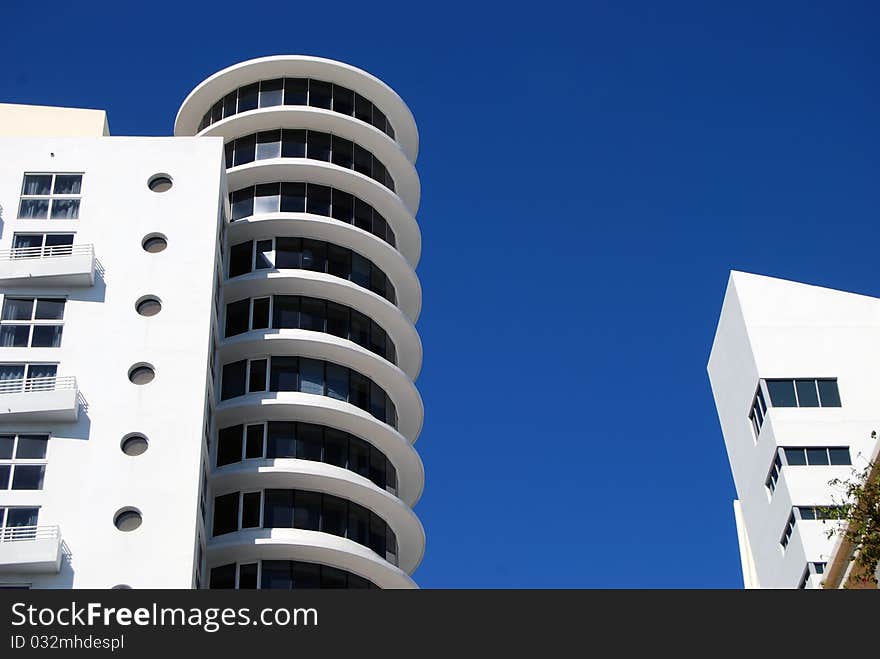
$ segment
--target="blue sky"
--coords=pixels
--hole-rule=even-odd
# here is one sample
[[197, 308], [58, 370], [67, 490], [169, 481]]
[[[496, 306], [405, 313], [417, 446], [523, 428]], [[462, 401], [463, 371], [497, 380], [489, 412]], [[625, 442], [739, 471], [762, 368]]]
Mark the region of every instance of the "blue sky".
[[152, 2], [147, 12], [139, 3], [36, 3], [13, 0], [4, 4], [4, 35], [0, 43], [0, 101], [105, 108], [114, 134], [169, 135], [179, 102], [204, 77], [234, 62], [268, 54], [305, 53], [345, 60], [382, 77], [408, 102], [420, 127], [422, 260], [424, 369], [418, 383], [426, 405], [425, 428], [417, 444], [428, 474], [424, 496], [417, 509], [429, 536], [425, 558], [415, 577], [422, 587], [740, 587], [741, 581], [731, 503], [734, 491], [705, 368], [729, 269], [735, 268], [880, 296], [878, 269], [878, 11], [867, 2], [740, 2], [721, 8], [705, 2], [427, 3]]

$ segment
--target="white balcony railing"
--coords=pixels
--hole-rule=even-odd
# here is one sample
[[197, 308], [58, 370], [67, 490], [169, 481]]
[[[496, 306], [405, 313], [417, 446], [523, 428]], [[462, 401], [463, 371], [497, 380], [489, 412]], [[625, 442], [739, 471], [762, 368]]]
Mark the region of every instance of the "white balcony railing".
[[92, 244], [80, 244], [78, 245], [63, 245], [36, 247], [16, 248], [4, 250], [0, 250], [0, 261], [26, 259], [37, 259], [54, 258], [76, 256], [93, 256], [94, 252], [94, 248]]
[[93, 244], [78, 244], [35, 247], [24, 247], [0, 250], [0, 286], [56, 286], [93, 286], [97, 264]]
[[75, 376], [63, 376], [61, 377], [43, 377], [0, 381], [0, 395], [8, 394], [69, 390], [76, 390], [77, 386]]
[[50, 421], [76, 421], [78, 417], [80, 398], [76, 377], [71, 376], [61, 377], [38, 377], [0, 381], [0, 422], [31, 421], [37, 422]]
[[65, 550], [59, 526], [55, 525], [9, 527], [0, 529], [0, 572], [7, 573], [58, 573]]
[[42, 540], [60, 540], [60, 527], [56, 525], [43, 525], [41, 526], [27, 526], [9, 527], [0, 529], [0, 543], [31, 541]]

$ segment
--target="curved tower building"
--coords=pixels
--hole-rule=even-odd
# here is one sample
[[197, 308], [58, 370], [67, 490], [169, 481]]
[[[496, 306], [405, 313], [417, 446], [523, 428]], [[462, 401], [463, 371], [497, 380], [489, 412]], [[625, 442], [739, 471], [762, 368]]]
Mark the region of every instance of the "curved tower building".
[[411, 112], [397, 94], [375, 76], [340, 62], [308, 56], [272, 56], [244, 62], [220, 71], [199, 84], [182, 103], [175, 124], [175, 136], [223, 137], [229, 204], [219, 243], [223, 268], [217, 288], [218, 324], [214, 339], [214, 397], [206, 491], [208, 525], [204, 561], [212, 588], [378, 587], [409, 588], [425, 547], [425, 532], [412, 510], [423, 489], [423, 466], [413, 447], [423, 424], [423, 405], [414, 383], [421, 367], [422, 347], [414, 326], [422, 306], [420, 284], [415, 272], [422, 247], [416, 219], [421, 188], [415, 166], [419, 135]]

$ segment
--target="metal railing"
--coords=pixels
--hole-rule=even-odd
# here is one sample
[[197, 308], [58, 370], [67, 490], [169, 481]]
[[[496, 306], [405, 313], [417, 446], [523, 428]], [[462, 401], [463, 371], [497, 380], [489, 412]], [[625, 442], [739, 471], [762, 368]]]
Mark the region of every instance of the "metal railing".
[[41, 377], [0, 381], [0, 395], [5, 394], [23, 393], [62, 390], [74, 390], [77, 388], [75, 376], [64, 376], [60, 377]]
[[38, 526], [25, 526], [7, 527], [0, 530], [0, 543], [41, 540], [56, 540], [60, 539], [60, 527], [56, 525], [42, 525]]
[[86, 256], [93, 256], [94, 248], [93, 244], [80, 244], [78, 245], [63, 245], [36, 247], [15, 248], [4, 250], [0, 250], [0, 261], [5, 260], [34, 259], [53, 258], [85, 255]]

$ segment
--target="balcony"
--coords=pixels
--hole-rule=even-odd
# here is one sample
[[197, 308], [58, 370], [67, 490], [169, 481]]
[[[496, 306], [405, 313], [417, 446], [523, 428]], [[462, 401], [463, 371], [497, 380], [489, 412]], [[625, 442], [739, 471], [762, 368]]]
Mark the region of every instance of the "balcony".
[[59, 526], [23, 526], [0, 529], [0, 573], [59, 573], [63, 545]]
[[94, 284], [96, 264], [93, 245], [89, 244], [18, 248], [0, 251], [0, 286], [45, 286], [88, 287]]
[[76, 378], [72, 376], [7, 380], [0, 383], [0, 422], [19, 421], [76, 421], [78, 417], [79, 403], [79, 395]]

